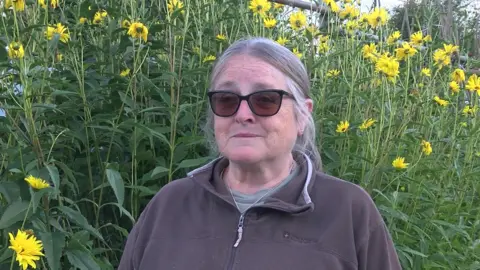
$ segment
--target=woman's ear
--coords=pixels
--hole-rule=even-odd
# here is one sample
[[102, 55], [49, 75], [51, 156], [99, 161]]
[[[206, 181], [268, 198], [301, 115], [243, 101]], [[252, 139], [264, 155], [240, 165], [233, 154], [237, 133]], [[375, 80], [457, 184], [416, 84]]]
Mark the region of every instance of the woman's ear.
[[[302, 136], [303, 135], [306, 124], [306, 120], [304, 117], [299, 123], [298, 136]], [[306, 108], [307, 106], [307, 111], [311, 114], [313, 110], [313, 101], [310, 99], [306, 99], [305, 104]]]

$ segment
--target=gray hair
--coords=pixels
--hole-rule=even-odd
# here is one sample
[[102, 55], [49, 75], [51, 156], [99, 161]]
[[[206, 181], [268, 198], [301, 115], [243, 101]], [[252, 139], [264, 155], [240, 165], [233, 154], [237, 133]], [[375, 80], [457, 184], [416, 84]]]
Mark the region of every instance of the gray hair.
[[[320, 155], [315, 142], [316, 136], [316, 131], [314, 119], [306, 106], [303, 106], [310, 93], [310, 81], [307, 71], [305, 67], [298, 57], [285, 47], [269, 39], [260, 37], [254, 37], [239, 40], [229, 46], [215, 62], [210, 78], [210, 86], [215, 85], [219, 75], [223, 72], [225, 65], [231, 56], [244, 54], [255, 57], [268, 63], [279, 70], [286, 76], [287, 86], [294, 97], [296, 101], [294, 106], [294, 110], [296, 119], [306, 119], [305, 126], [302, 135], [298, 136], [293, 150], [307, 154], [310, 158], [316, 170], [322, 170], [322, 163]], [[214, 116], [209, 104], [208, 106], [207, 117], [205, 128], [205, 134], [210, 148], [214, 155], [218, 155], [218, 149], [215, 141], [213, 129], [213, 120]]]

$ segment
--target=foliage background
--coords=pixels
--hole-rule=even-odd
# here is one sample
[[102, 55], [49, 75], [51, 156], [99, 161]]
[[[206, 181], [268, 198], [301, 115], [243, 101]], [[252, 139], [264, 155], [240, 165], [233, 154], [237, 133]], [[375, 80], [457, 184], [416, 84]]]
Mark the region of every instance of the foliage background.
[[[315, 24], [317, 28], [294, 30], [289, 24], [289, 16], [300, 9], [272, 7], [268, 12], [278, 20], [273, 28], [265, 28], [263, 19], [248, 10], [249, 3], [236, 0], [186, 0], [181, 7], [169, 13], [167, 2], [140, 0], [60, 1], [58, 7], [43, 9], [37, 1], [28, 0], [24, 11], [2, 10], [0, 44], [6, 48], [13, 40], [23, 44], [25, 52], [22, 59], [10, 59], [6, 50], [0, 50], [0, 105], [7, 117], [0, 117], [0, 269], [18, 269], [12, 262], [15, 254], [9, 247], [8, 233], [30, 228], [43, 243], [45, 256], [36, 264], [46, 269], [113, 269], [117, 266], [128, 232], [148, 201], [162, 186], [212, 158], [202, 131], [204, 121], [209, 72], [213, 59], [235, 40], [250, 35], [289, 39], [285, 46], [299, 53], [310, 73], [318, 134], [325, 172], [361, 185], [373, 196], [388, 225], [404, 269], [480, 269], [479, 173], [480, 161], [478, 112], [473, 110], [464, 114], [465, 107], [477, 105], [480, 92], [467, 90], [467, 80], [480, 65], [478, 60], [453, 55], [451, 63], [441, 68], [434, 62], [434, 52], [447, 44], [459, 44], [459, 55], [468, 54], [475, 34], [466, 35], [460, 40], [440, 40], [435, 16], [440, 10], [430, 9], [430, 20], [418, 21], [416, 27], [433, 38], [413, 56], [399, 62], [399, 72], [394, 81], [387, 79], [364, 54], [364, 46], [376, 41], [379, 53], [389, 51], [393, 55], [401, 43], [389, 45], [384, 40], [396, 30], [393, 23], [374, 28], [331, 11], [323, 15], [306, 11], [308, 22]], [[122, 24], [123, 20], [142, 22], [148, 29], [148, 41], [130, 37]], [[61, 23], [68, 28], [70, 39], [63, 43], [56, 34], [49, 39], [44, 35], [48, 25]], [[466, 71], [466, 80], [459, 83], [460, 90], [456, 93], [450, 90], [451, 74], [457, 67]], [[32, 189], [24, 179], [28, 174], [45, 179], [52, 187], [39, 190]], [[357, 28], [365, 33], [378, 35], [383, 42], [349, 31], [348, 21], [357, 23]], [[391, 167], [395, 157], [404, 157], [408, 166], [402, 170]], [[433, 150], [429, 156], [422, 151], [421, 140], [430, 141]], [[103, 9], [107, 13], [98, 24], [94, 23], [95, 14]], [[375, 120], [374, 125], [363, 131], [361, 123], [370, 118]], [[449, 102], [447, 106], [441, 106], [433, 100], [436, 95]], [[338, 133], [337, 126], [341, 120], [350, 124]], [[431, 77], [422, 75], [421, 68], [430, 68]], [[336, 2], [342, 9], [346, 2]]]

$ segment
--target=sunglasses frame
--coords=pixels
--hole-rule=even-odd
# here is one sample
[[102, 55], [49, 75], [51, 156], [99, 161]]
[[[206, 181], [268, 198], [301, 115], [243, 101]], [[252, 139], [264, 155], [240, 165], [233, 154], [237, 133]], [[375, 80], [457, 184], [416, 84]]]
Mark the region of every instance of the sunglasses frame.
[[[286, 96], [294, 100], [295, 100], [294, 96], [290, 93], [284, 90], [278, 89], [265, 89], [259, 91], [253, 92], [247, 95], [241, 95], [237, 93], [231, 91], [225, 90], [218, 90], [208, 91], [207, 95], [209, 99], [211, 109], [214, 114], [220, 117], [231, 117], [237, 113], [242, 101], [245, 100], [247, 103], [252, 113], [260, 117], [268, 117], [276, 115], [279, 111], [282, 105], [283, 97]], [[277, 110], [273, 114], [263, 115], [257, 114], [254, 109], [250, 101], [250, 96], [261, 93], [265, 93], [266, 92], [273, 92], [279, 94], [280, 98], [279, 104]], [[232, 114], [226, 115], [220, 115], [216, 113], [212, 105], [212, 99], [214, 94], [218, 94], [223, 93], [236, 95], [238, 97], [239, 101], [236, 107]]]

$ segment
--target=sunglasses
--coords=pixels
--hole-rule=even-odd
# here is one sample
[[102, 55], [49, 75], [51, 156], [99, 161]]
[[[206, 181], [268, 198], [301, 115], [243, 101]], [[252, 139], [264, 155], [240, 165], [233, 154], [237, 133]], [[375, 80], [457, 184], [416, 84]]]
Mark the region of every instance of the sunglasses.
[[293, 99], [293, 95], [283, 90], [270, 89], [268, 90], [262, 90], [246, 95], [241, 95], [228, 91], [212, 91], [207, 93], [213, 113], [221, 117], [229, 117], [235, 114], [238, 110], [242, 101], [246, 100], [250, 109], [255, 115], [265, 117], [272, 116], [278, 113], [282, 103], [283, 97], [286, 96]]

